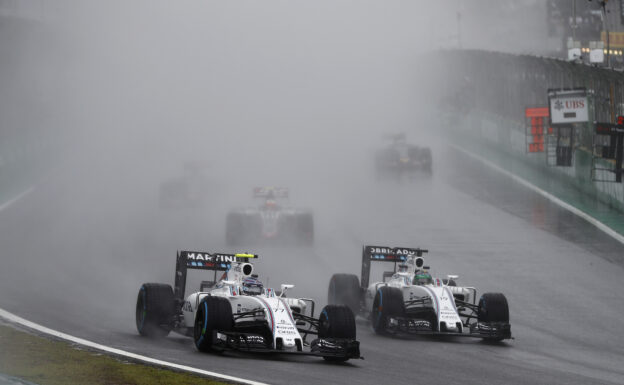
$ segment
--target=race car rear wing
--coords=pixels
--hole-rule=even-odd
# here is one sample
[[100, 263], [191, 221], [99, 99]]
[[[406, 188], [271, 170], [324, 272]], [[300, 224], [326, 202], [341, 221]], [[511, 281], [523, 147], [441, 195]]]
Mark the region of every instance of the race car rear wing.
[[[361, 287], [366, 289], [369, 284], [370, 276], [371, 262], [389, 262], [394, 263], [394, 272], [396, 272], [396, 267], [397, 263], [405, 262], [412, 256], [422, 257], [423, 254], [428, 252], [428, 250], [417, 248], [396, 247], [378, 246], [370, 246], [363, 246], [362, 257]], [[417, 267], [422, 267], [424, 263], [423, 258], [417, 258], [416, 263]]]
[[178, 251], [176, 259], [176, 269], [174, 293], [174, 298], [184, 301], [185, 294], [187, 271], [188, 269], [207, 270], [214, 271], [214, 281], [216, 281], [217, 272], [222, 271], [226, 272], [230, 270], [232, 263], [238, 263], [245, 262], [253, 258], [258, 258], [258, 255], [241, 253], [235, 254], [214, 253], [187, 251]]
[[288, 188], [278, 187], [254, 187], [253, 194], [254, 198], [288, 198], [289, 194]]

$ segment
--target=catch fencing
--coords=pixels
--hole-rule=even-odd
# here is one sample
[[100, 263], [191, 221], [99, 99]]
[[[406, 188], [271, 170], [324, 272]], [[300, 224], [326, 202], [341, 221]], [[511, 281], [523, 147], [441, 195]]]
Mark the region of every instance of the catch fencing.
[[[471, 142], [492, 155], [493, 160], [513, 168], [513, 161], [529, 167], [536, 179], [547, 180], [549, 186], [540, 186], [553, 191], [577, 190], [584, 198], [571, 203], [578, 206], [582, 200], [596, 200], [624, 213], [624, 184], [615, 182], [616, 161], [604, 156], [609, 145], [602, 136], [597, 136], [595, 122], [616, 123], [618, 115], [624, 115], [624, 74], [619, 71], [551, 58], [471, 50], [451, 50], [437, 53], [433, 62], [437, 68], [428, 68], [425, 72], [438, 74], [427, 80], [432, 94], [436, 95], [440, 113], [449, 119], [447, 126], [452, 134], [450, 138], [463, 144]], [[542, 145], [530, 143], [536, 136], [535, 120], [525, 117], [526, 108], [548, 108], [548, 89], [583, 88], [587, 91], [589, 122], [572, 124], [569, 137], [564, 137], [545, 122]], [[565, 152], [559, 145], [566, 142], [570, 147], [568, 163], [553, 158]], [[537, 128], [537, 133], [542, 134], [541, 128]]]

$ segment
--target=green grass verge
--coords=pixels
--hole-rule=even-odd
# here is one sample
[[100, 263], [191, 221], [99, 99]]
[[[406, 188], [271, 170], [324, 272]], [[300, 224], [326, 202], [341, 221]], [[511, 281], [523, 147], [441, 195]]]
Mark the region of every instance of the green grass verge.
[[132, 385], [155, 385], [159, 384], [186, 385], [216, 385], [225, 383], [214, 381], [191, 374], [173, 371], [152, 366], [126, 362], [117, 358], [86, 350], [82, 350], [66, 342], [48, 339], [19, 330], [12, 327], [0, 324], [0, 372], [12, 376], [41, 385], [82, 385], [86, 384], [99, 385], [125, 384]]

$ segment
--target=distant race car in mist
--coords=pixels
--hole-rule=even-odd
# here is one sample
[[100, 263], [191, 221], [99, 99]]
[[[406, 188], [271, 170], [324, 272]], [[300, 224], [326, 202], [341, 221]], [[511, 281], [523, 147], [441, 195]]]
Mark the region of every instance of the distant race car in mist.
[[[354, 358], [360, 358], [359, 343], [356, 339], [356, 327], [354, 313], [345, 305], [328, 305], [322, 309], [319, 318], [314, 318], [314, 301], [306, 298], [287, 298], [284, 293], [295, 286], [282, 284], [280, 294], [269, 288], [265, 288], [253, 270], [253, 265], [248, 262], [258, 255], [244, 254], [228, 254], [181, 251], [177, 254], [174, 290], [170, 285], [158, 283], [145, 283], [140, 287], [136, 305], [136, 326], [141, 336], [156, 337], [165, 337], [172, 331], [193, 338], [196, 348], [203, 352], [232, 350], [254, 352], [272, 352], [320, 356], [329, 361], [344, 361]], [[202, 281], [199, 290], [185, 297], [186, 282], [188, 268], [214, 272], [213, 281]], [[308, 342], [308, 335], [317, 336]], [[217, 272], [223, 274], [217, 281]]]
[[[331, 278], [328, 291], [328, 303], [347, 305], [357, 314], [369, 319], [376, 333], [390, 335], [410, 334], [460, 336], [481, 338], [486, 340], [499, 341], [512, 338], [509, 320], [509, 311], [506, 297], [500, 293], [484, 293], [476, 304], [477, 290], [472, 287], [461, 287], [456, 285], [457, 275], [448, 275], [446, 279], [435, 278], [431, 276], [422, 256], [427, 250], [410, 248], [373, 246], [364, 246], [362, 256], [362, 273], [361, 280], [354, 274], [334, 274]], [[383, 280], [369, 285], [371, 262], [384, 262], [393, 264], [395, 269], [383, 273]]]
[[205, 203], [207, 191], [211, 191], [209, 182], [203, 172], [202, 167], [198, 164], [189, 162], [184, 165], [184, 175], [171, 179], [161, 183], [159, 191], [159, 206], [163, 209], [174, 209], [197, 208], [202, 207]]
[[226, 219], [226, 243], [231, 246], [264, 242], [276, 242], [286, 243], [290, 242], [302, 245], [312, 245], [314, 240], [314, 223], [312, 211], [281, 206], [280, 202], [287, 198], [289, 194], [288, 189], [272, 187], [258, 187], [253, 189], [253, 197], [263, 200], [261, 205], [255, 207], [236, 209], [229, 212]]
[[384, 137], [392, 141], [389, 145], [377, 151], [375, 157], [375, 166], [376, 178], [380, 180], [400, 180], [405, 177], [410, 178], [416, 177], [419, 173], [427, 175], [432, 175], [432, 155], [430, 147], [421, 147], [406, 143], [406, 136], [403, 132], [402, 134], [390, 135]]

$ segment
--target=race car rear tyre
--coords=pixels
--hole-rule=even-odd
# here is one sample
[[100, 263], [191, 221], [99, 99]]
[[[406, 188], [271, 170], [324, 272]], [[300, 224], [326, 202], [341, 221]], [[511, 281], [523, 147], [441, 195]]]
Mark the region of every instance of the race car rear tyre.
[[351, 274], [334, 274], [330, 280], [328, 291], [328, 304], [347, 305], [355, 315], [360, 311], [360, 286], [358, 276]]
[[[341, 305], [327, 305], [322, 310], [319, 318], [318, 337], [323, 338], [350, 339], [355, 340], [356, 336], [356, 326], [354, 313], [347, 306]], [[326, 361], [339, 362], [347, 361], [350, 357], [322, 356]]]
[[484, 293], [481, 297], [478, 304], [478, 322], [496, 322], [509, 323], [509, 313], [508, 304], [505, 296], [501, 293]]
[[233, 327], [233, 321], [231, 304], [226, 298], [214, 296], [206, 296], [200, 303], [197, 310], [194, 327], [194, 339], [195, 345], [199, 351], [205, 352], [212, 351], [215, 334], [218, 331], [224, 332], [231, 331]]
[[404, 316], [405, 310], [402, 290], [397, 288], [388, 286], [381, 286], [378, 290], [374, 300], [371, 316], [372, 325], [374, 330], [377, 334], [388, 334], [387, 322], [390, 317], [400, 317]]
[[173, 290], [170, 285], [157, 283], [146, 283], [141, 286], [138, 294], [136, 306], [136, 323], [137, 329], [140, 335], [150, 337], [164, 337], [168, 335], [172, 328], [172, 323], [175, 310], [175, 304]]

